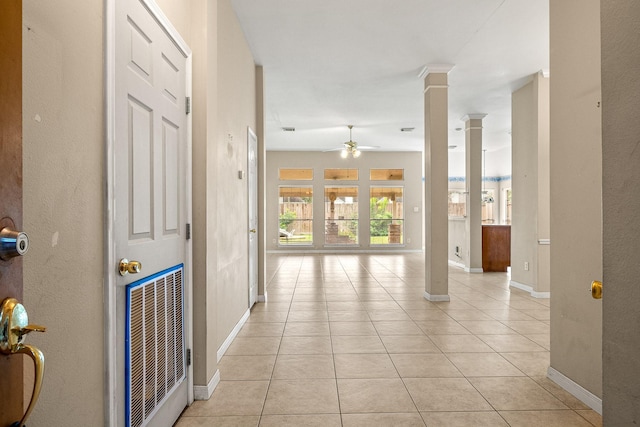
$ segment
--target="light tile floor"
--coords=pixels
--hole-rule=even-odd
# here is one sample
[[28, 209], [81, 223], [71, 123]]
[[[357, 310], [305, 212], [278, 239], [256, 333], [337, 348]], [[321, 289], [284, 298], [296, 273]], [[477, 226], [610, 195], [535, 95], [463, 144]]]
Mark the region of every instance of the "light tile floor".
[[197, 401], [183, 413], [176, 427], [211, 426], [491, 426], [562, 427], [603, 425], [599, 415], [546, 378], [549, 361], [549, 300], [531, 298], [526, 292], [508, 288], [508, 275], [501, 273], [469, 274], [455, 268], [449, 269], [449, 293], [452, 301], [435, 303], [424, 300], [424, 259], [422, 254], [387, 255], [383, 254], [333, 255], [268, 255], [268, 302], [256, 304], [249, 319], [220, 362], [221, 380], [210, 401]]

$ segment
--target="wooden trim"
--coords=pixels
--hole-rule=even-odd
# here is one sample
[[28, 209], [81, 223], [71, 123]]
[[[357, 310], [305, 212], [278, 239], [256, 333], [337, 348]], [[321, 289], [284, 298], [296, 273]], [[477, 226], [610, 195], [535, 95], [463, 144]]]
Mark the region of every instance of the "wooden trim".
[[[0, 201], [0, 228], [11, 226], [17, 230], [23, 230], [22, 213], [22, 0], [8, 0], [0, 2], [0, 69], [2, 73], [0, 80]], [[23, 356], [0, 356], [0, 400], [2, 407], [0, 414], [0, 425], [5, 426], [21, 419], [23, 415]], [[22, 302], [23, 294], [22, 259], [18, 257], [7, 261], [0, 261], [0, 301], [12, 296]]]

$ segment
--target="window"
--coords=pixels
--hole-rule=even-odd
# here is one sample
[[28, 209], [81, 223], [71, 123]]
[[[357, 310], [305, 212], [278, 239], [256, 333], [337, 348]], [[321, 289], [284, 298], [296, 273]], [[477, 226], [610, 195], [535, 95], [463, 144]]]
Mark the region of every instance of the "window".
[[311, 245], [313, 241], [313, 191], [311, 186], [279, 186], [279, 245]]
[[324, 180], [337, 180], [358, 181], [359, 173], [358, 169], [352, 169], [341, 168], [337, 169], [324, 169]]
[[504, 190], [505, 195], [504, 200], [504, 224], [510, 225], [511, 224], [512, 212], [512, 188], [508, 188]]
[[313, 180], [313, 169], [308, 168], [304, 169], [292, 168], [279, 168], [279, 180]]
[[494, 224], [494, 204], [495, 206], [494, 189], [488, 190], [482, 190], [482, 212], [481, 216], [482, 220], [482, 224]]
[[370, 181], [387, 181], [404, 180], [404, 169], [370, 169]]
[[370, 187], [370, 244], [374, 245], [403, 244], [403, 219], [404, 215], [403, 204], [403, 187]]
[[336, 186], [327, 186], [325, 189], [325, 243], [332, 245], [346, 245], [358, 243], [358, 187]]
[[466, 215], [466, 195], [463, 189], [457, 190], [453, 189], [449, 189], [448, 194], [448, 214], [449, 218], [464, 218]]

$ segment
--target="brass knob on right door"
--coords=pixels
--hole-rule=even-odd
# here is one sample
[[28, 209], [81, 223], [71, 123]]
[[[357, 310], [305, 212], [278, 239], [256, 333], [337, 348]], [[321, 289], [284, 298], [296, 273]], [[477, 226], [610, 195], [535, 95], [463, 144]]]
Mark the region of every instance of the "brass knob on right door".
[[603, 288], [602, 282], [598, 281], [593, 281], [591, 284], [591, 293], [593, 298], [596, 299], [601, 299], [602, 297], [602, 286]]

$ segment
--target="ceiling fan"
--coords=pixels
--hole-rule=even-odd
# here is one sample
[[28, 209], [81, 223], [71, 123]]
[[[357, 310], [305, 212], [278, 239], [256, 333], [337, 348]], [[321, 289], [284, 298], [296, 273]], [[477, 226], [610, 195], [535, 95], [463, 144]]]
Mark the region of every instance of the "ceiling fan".
[[361, 154], [361, 150], [371, 150], [379, 148], [375, 146], [364, 146], [358, 145], [358, 143], [352, 140], [352, 131], [353, 125], [348, 125], [349, 131], [349, 141], [343, 143], [343, 148], [339, 148], [327, 151], [334, 151], [341, 150], [341, 158], [346, 158], [350, 155], [354, 158], [358, 158]]

